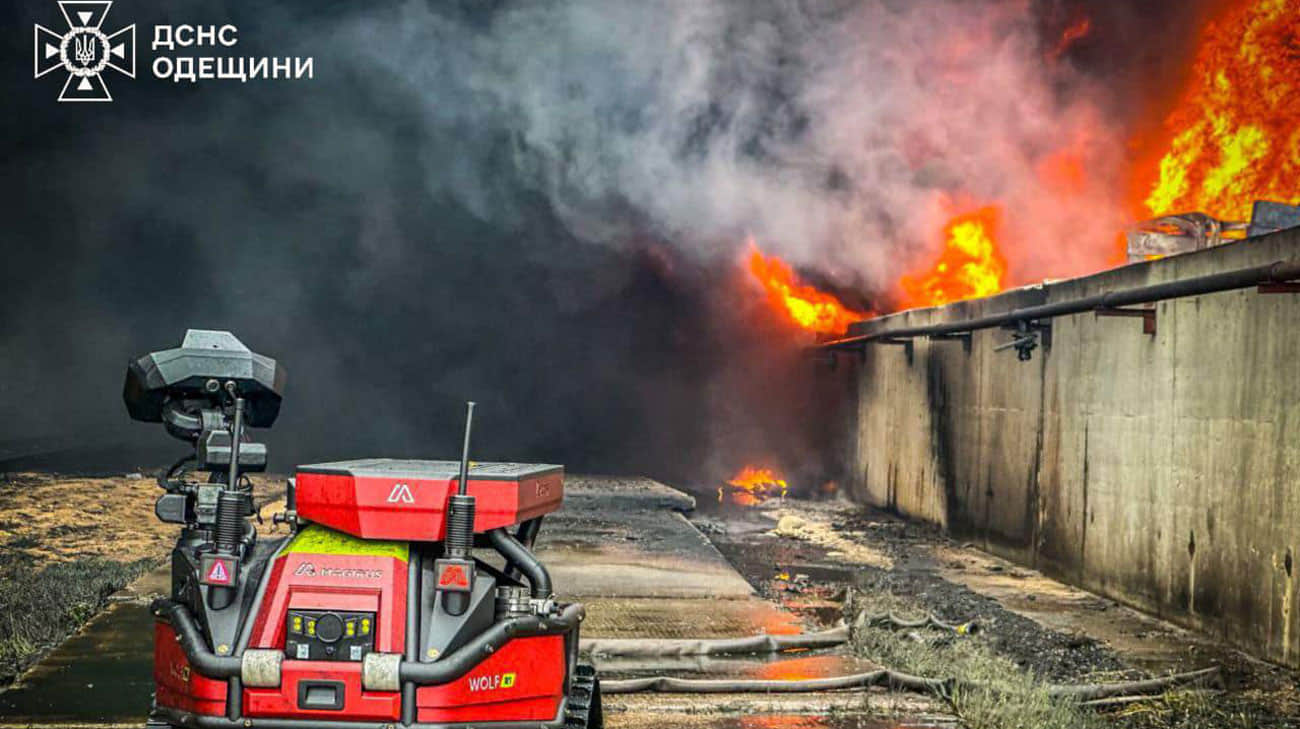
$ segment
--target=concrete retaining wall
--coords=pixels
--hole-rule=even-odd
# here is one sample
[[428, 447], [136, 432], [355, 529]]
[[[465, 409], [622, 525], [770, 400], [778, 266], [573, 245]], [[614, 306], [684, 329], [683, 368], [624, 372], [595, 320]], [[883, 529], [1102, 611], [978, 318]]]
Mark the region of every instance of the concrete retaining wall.
[[[1141, 319], [1081, 314], [1053, 319], [1050, 347], [1038, 348], [1029, 362], [1018, 362], [1015, 351], [991, 351], [1012, 334], [997, 329], [975, 332], [968, 351], [961, 341], [915, 339], [910, 355], [901, 344], [869, 344], [858, 362], [858, 402], [851, 493], [859, 500], [931, 521], [1002, 556], [1180, 623], [1211, 633], [1268, 660], [1300, 667], [1300, 616], [1295, 605], [1300, 562], [1300, 293], [1260, 293], [1254, 288], [1156, 303], [1157, 333], [1143, 334]], [[941, 308], [911, 311], [860, 324], [857, 334], [898, 325], [922, 325], [1300, 257], [1300, 228], [1227, 246]]]

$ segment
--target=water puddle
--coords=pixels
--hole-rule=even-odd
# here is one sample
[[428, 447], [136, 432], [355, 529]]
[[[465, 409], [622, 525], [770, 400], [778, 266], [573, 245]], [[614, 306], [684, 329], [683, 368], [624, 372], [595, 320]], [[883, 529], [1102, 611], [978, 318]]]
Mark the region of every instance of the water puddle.
[[871, 671], [878, 667], [874, 664], [843, 653], [787, 654], [772, 656], [738, 657], [732, 658], [696, 656], [645, 658], [597, 658], [594, 662], [601, 675], [611, 678], [625, 678], [658, 675], [672, 675], [687, 678], [723, 678], [769, 680], [800, 680], [830, 677]]

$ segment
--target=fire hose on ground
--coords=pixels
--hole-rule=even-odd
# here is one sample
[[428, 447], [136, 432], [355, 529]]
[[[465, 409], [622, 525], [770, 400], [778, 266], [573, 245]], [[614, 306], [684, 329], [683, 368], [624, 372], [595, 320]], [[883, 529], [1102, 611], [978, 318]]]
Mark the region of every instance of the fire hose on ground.
[[595, 639], [582, 641], [581, 652], [595, 657], [638, 657], [731, 656], [775, 653], [793, 650], [808, 650], [833, 647], [846, 643], [849, 638], [848, 626], [840, 626], [825, 631], [793, 635], [774, 635], [762, 634], [741, 638], [707, 639]]
[[[757, 655], [797, 650], [813, 650], [839, 646], [849, 641], [849, 626], [842, 625], [824, 631], [791, 635], [775, 635], [763, 634], [740, 638], [703, 639], [590, 639], [582, 641], [581, 653], [602, 658], [613, 657], [626, 658]], [[955, 623], [946, 622], [933, 614], [914, 619], [902, 617], [891, 612], [867, 618], [868, 625], [898, 629], [931, 628], [960, 635], [973, 635], [979, 631], [979, 625], [974, 621]]]
[[958, 635], [973, 635], [979, 632], [980, 628], [979, 624], [973, 620], [959, 623], [951, 623], [944, 621], [931, 613], [917, 619], [911, 619], [900, 617], [891, 612], [867, 618], [866, 623], [872, 626], [900, 629], [932, 628], [954, 633]]
[[[751, 679], [691, 679], [668, 676], [656, 676], [602, 681], [602, 691], [610, 695], [647, 692], [670, 693], [799, 693], [836, 691], [882, 687], [892, 690], [931, 694], [950, 701], [957, 690], [996, 690], [986, 685], [952, 678], [941, 679], [908, 674], [887, 669], [822, 678], [787, 680]], [[583, 641], [582, 652], [595, 657], [658, 657], [756, 655], [834, 647], [850, 641], [850, 627], [843, 625], [824, 631], [794, 635], [757, 635], [743, 638], [711, 639], [600, 639]], [[1221, 683], [1219, 666], [1139, 681], [1047, 686], [1048, 697], [1095, 705], [1158, 695], [1174, 689], [1189, 688]], [[899, 629], [933, 628], [961, 635], [972, 635], [979, 631], [979, 624], [973, 621], [950, 623], [930, 614], [915, 619], [903, 618], [891, 612], [867, 618], [864, 622], [869, 625]]]
[[[955, 691], [966, 689], [987, 689], [991, 687], [952, 678], [940, 679], [914, 676], [885, 669], [870, 672], [825, 678], [789, 680], [744, 679], [686, 679], [664, 676], [602, 681], [602, 691], [607, 694], [649, 692], [672, 693], [785, 693], [818, 692], [867, 688], [882, 686], [891, 689], [933, 694], [950, 700]], [[1091, 684], [1047, 686], [1047, 693], [1053, 699], [1068, 699], [1081, 703], [1119, 697], [1156, 695], [1177, 688], [1186, 688], [1216, 683], [1219, 679], [1219, 666], [1212, 666], [1197, 671], [1138, 681]]]

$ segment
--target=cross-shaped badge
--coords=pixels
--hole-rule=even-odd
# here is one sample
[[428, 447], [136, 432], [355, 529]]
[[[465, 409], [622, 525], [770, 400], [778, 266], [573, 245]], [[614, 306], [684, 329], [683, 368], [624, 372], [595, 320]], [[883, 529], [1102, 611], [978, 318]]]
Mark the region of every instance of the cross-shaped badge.
[[101, 74], [108, 67], [131, 78], [135, 78], [135, 24], [125, 27], [109, 35], [102, 31], [102, 26], [112, 4], [112, 0], [63, 0], [58, 3], [67, 24], [67, 31], [61, 34], [35, 24], [34, 75], [38, 78], [59, 68], [65, 69], [68, 75], [58, 101], [113, 101]]

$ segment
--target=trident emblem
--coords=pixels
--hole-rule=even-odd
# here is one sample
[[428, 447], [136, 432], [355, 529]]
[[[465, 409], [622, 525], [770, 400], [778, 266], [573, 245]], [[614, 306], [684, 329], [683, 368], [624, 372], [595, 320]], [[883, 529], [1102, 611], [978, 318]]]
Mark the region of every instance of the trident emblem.
[[86, 35], [80, 35], [75, 37], [75, 56], [77, 61], [85, 66], [89, 66], [95, 55], [94, 49], [97, 40], [94, 36]]
[[111, 0], [60, 0], [58, 4], [66, 24], [66, 29], [62, 34], [36, 24], [34, 36], [34, 74], [37, 78], [61, 68], [68, 74], [58, 101], [112, 101], [111, 96], [101, 73], [109, 68], [131, 78], [135, 77], [135, 24], [130, 25], [110, 34], [103, 32], [102, 27], [112, 4]]

